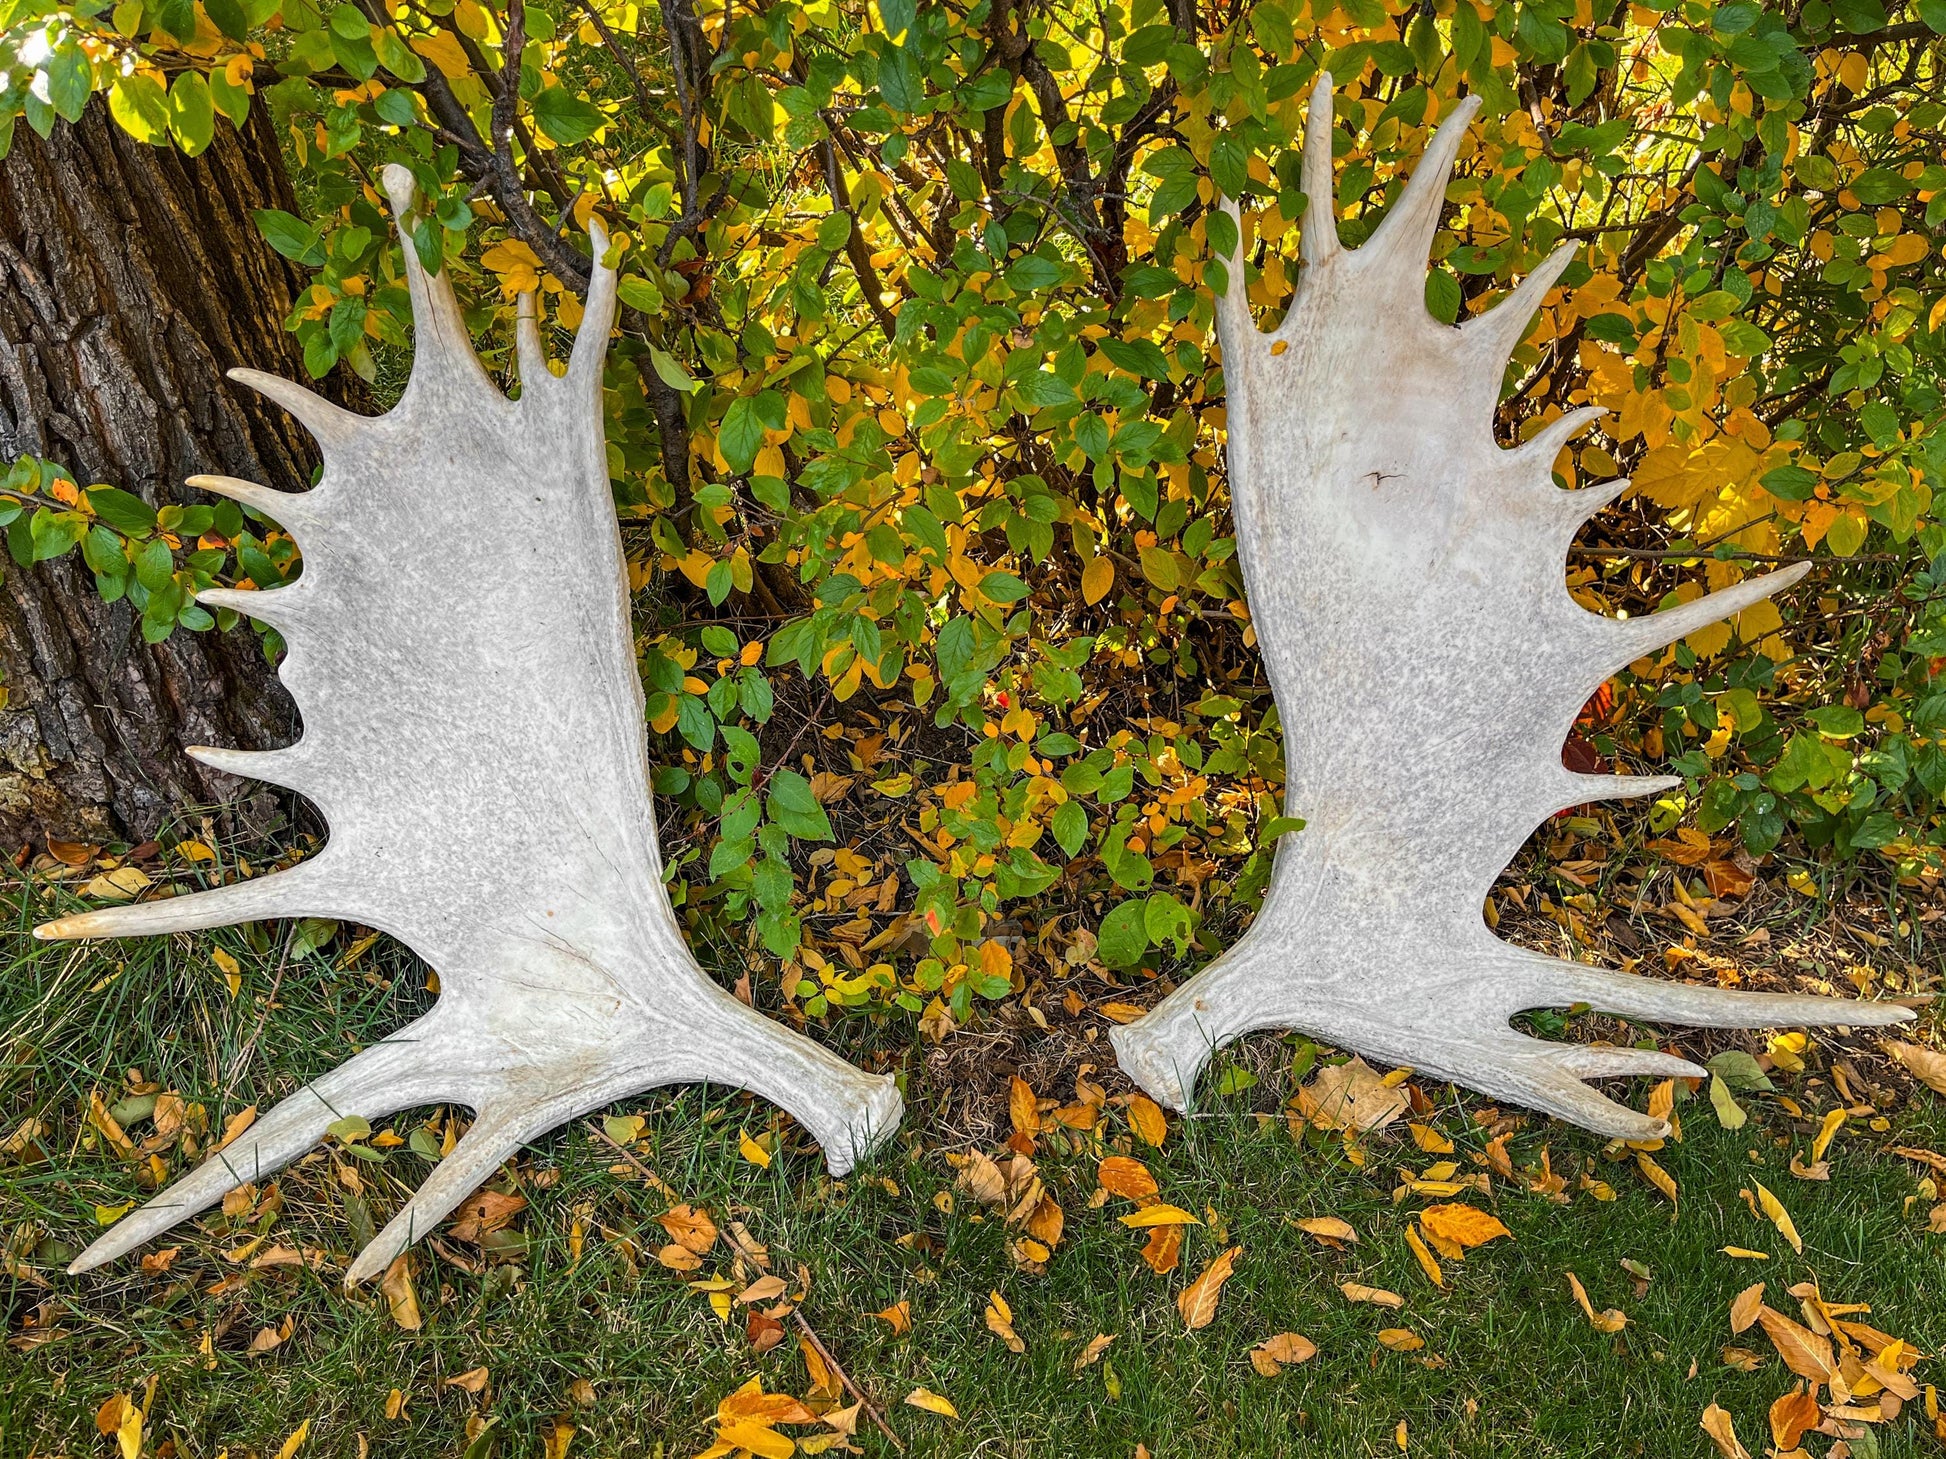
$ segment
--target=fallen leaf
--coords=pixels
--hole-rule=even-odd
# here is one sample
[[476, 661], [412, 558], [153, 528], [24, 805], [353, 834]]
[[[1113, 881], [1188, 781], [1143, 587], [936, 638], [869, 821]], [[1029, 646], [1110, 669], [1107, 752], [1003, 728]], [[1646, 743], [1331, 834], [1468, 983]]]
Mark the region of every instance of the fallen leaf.
[[698, 1256], [706, 1254], [718, 1240], [718, 1230], [708, 1213], [687, 1204], [678, 1204], [657, 1219], [673, 1241]]
[[1405, 1228], [1404, 1237], [1406, 1243], [1428, 1278], [1436, 1288], [1444, 1288], [1443, 1274], [1438, 1262], [1427, 1248], [1416, 1227], [1409, 1225]]
[[1740, 1259], [1769, 1260], [1769, 1254], [1763, 1251], [1735, 1246], [1727, 1246], [1720, 1249], [1723, 1254]]
[[1577, 1276], [1571, 1271], [1566, 1274], [1574, 1300], [1595, 1329], [1604, 1333], [1614, 1333], [1623, 1330], [1627, 1324], [1627, 1316], [1618, 1309], [1607, 1309], [1599, 1313], [1595, 1311], [1583, 1285]]
[[1834, 1108], [1823, 1117], [1819, 1134], [1814, 1141], [1811, 1152], [1811, 1161], [1814, 1165], [1822, 1161], [1833, 1139], [1847, 1119], [1847, 1111], [1842, 1108]]
[[1347, 1300], [1356, 1303], [1367, 1303], [1395, 1309], [1401, 1308], [1406, 1304], [1403, 1296], [1391, 1291], [1346, 1281], [1339, 1288]]
[[984, 1313], [985, 1323], [988, 1330], [999, 1336], [1010, 1350], [1017, 1354], [1024, 1354], [1026, 1347], [1024, 1340], [1019, 1337], [1012, 1324], [1011, 1308], [999, 1292], [995, 1290], [990, 1292], [990, 1298]]
[[1145, 1228], [1168, 1225], [1201, 1225], [1201, 1219], [1177, 1206], [1164, 1203], [1157, 1203], [1118, 1217], [1120, 1223], [1133, 1228]]
[[1410, 1097], [1403, 1088], [1389, 1083], [1359, 1057], [1320, 1070], [1309, 1084], [1298, 1089], [1297, 1100], [1300, 1113], [1316, 1128], [1367, 1132], [1381, 1129], [1399, 1119], [1410, 1106]]
[[1003, 1205], [1007, 1198], [1006, 1181], [997, 1164], [982, 1152], [976, 1150], [968, 1153], [959, 1169], [957, 1184], [984, 1205]]
[[455, 1211], [451, 1228], [452, 1236], [461, 1241], [479, 1245], [485, 1235], [505, 1228], [528, 1204], [524, 1196], [483, 1189], [466, 1198]]
[[771, 1152], [745, 1130], [739, 1130], [739, 1150], [743, 1159], [760, 1167], [767, 1168], [772, 1160]]
[[678, 1243], [669, 1243], [659, 1248], [655, 1253], [658, 1263], [671, 1270], [685, 1273], [699, 1270], [703, 1264], [702, 1258], [689, 1248]]
[[1176, 1225], [1151, 1227], [1149, 1237], [1140, 1254], [1145, 1263], [1158, 1275], [1166, 1275], [1178, 1266], [1183, 1240], [1183, 1227]]
[[1318, 1350], [1310, 1340], [1294, 1332], [1282, 1332], [1267, 1339], [1250, 1350], [1249, 1357], [1253, 1367], [1261, 1376], [1276, 1377], [1284, 1367], [1304, 1362], [1315, 1356]]
[[1790, 1216], [1780, 1201], [1769, 1189], [1759, 1182], [1754, 1182], [1758, 1201], [1764, 1212], [1800, 1256], [1803, 1250], [1803, 1242]]
[[1131, 1097], [1127, 1108], [1131, 1127], [1138, 1137], [1151, 1147], [1160, 1147], [1166, 1138], [1168, 1130], [1167, 1119], [1161, 1107], [1153, 1100], [1139, 1093]]
[[1757, 1322], [1759, 1312], [1763, 1309], [1766, 1284], [1760, 1281], [1743, 1290], [1732, 1301], [1730, 1308], [1731, 1331], [1735, 1334], [1740, 1334]]
[[1115, 1335], [1105, 1334], [1098, 1334], [1089, 1341], [1073, 1363], [1072, 1371], [1078, 1373], [1098, 1362], [1115, 1338]]
[[285, 1441], [277, 1452], [275, 1459], [293, 1459], [308, 1437], [310, 1419], [306, 1419], [300, 1425]]
[[1377, 1338], [1381, 1345], [1391, 1351], [1402, 1352], [1416, 1351], [1424, 1347], [1424, 1339], [1409, 1329], [1399, 1328], [1390, 1328], [1379, 1331]]
[[1297, 1228], [1329, 1245], [1356, 1244], [1359, 1239], [1353, 1227], [1343, 1219], [1333, 1216], [1297, 1219], [1294, 1223]]
[[1822, 1418], [1820, 1407], [1813, 1394], [1799, 1389], [1778, 1398], [1770, 1407], [1768, 1417], [1774, 1443], [1779, 1451], [1787, 1451], [1795, 1448], [1799, 1439], [1805, 1432], [1818, 1426]]
[[1017, 1134], [1031, 1138], [1039, 1132], [1040, 1125], [1035, 1094], [1030, 1085], [1016, 1074], [1011, 1078], [1009, 1100], [1009, 1114], [1012, 1127]]
[[1110, 1193], [1135, 1202], [1139, 1205], [1146, 1205], [1157, 1196], [1159, 1188], [1152, 1174], [1143, 1163], [1130, 1157], [1117, 1155], [1104, 1158], [1098, 1166], [1098, 1184]]
[[1177, 1305], [1187, 1330], [1192, 1331], [1206, 1327], [1214, 1319], [1221, 1289], [1233, 1273], [1236, 1259], [1241, 1254], [1241, 1247], [1233, 1246], [1207, 1263], [1204, 1269], [1177, 1298]]
[[1791, 1371], [1816, 1383], [1829, 1382], [1832, 1371], [1832, 1353], [1829, 1341], [1766, 1305], [1759, 1308], [1758, 1319], [1777, 1351]]
[[902, 1300], [889, 1307], [871, 1314], [885, 1321], [891, 1326], [894, 1335], [902, 1335], [911, 1330], [912, 1322], [909, 1300]]
[[1429, 1207], [1419, 1213], [1419, 1221], [1428, 1233], [1462, 1248], [1472, 1248], [1501, 1237], [1511, 1238], [1512, 1233], [1498, 1218], [1465, 1204], [1450, 1204]]
[[1428, 1123], [1412, 1122], [1408, 1124], [1408, 1131], [1417, 1147], [1423, 1152], [1438, 1154], [1452, 1154], [1455, 1149], [1454, 1142]]
[[411, 1278], [411, 1253], [403, 1253], [390, 1264], [380, 1282], [380, 1292], [387, 1300], [391, 1316], [400, 1328], [409, 1331], [421, 1330], [423, 1320], [417, 1301]]
[[490, 1377], [488, 1368], [484, 1365], [443, 1380], [442, 1386], [457, 1388], [470, 1394], [479, 1394], [487, 1387]]
[[1752, 1459], [1737, 1437], [1731, 1415], [1713, 1402], [1703, 1412], [1699, 1425], [1714, 1443], [1723, 1459]]
[[1946, 1055], [1908, 1042], [1888, 1040], [1881, 1044], [1882, 1050], [1902, 1064], [1912, 1074], [1936, 1092], [1946, 1094]]
[[1636, 1156], [1636, 1163], [1643, 1175], [1665, 1196], [1674, 1204], [1678, 1202], [1678, 1189], [1675, 1181], [1665, 1170], [1646, 1153], [1638, 1152]]
[[1146, 1016], [1147, 1010], [1138, 1006], [1119, 1001], [1110, 1001], [1099, 1005], [1098, 1011], [1106, 1017], [1119, 1024], [1128, 1024]]
[[1712, 1075], [1709, 1087], [1709, 1097], [1719, 1122], [1723, 1128], [1734, 1131], [1743, 1127], [1747, 1123], [1748, 1113], [1736, 1101], [1728, 1083], [1721, 1076]]
[[958, 1418], [958, 1410], [948, 1399], [922, 1387], [911, 1390], [903, 1402], [913, 1407], [949, 1418]]

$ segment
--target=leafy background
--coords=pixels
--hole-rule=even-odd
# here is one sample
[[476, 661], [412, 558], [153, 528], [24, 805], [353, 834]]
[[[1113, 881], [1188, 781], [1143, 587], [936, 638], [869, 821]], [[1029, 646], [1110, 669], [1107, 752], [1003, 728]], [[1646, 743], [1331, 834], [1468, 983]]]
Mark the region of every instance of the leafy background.
[[[8, 0], [2, 145], [20, 123], [44, 132], [99, 93], [132, 135], [193, 152], [256, 106], [280, 121], [306, 215], [259, 214], [265, 238], [314, 277], [290, 322], [315, 374], [344, 361], [391, 399], [409, 361], [409, 305], [376, 171], [401, 162], [429, 200], [412, 245], [453, 274], [490, 366], [508, 371], [515, 295], [537, 290], [549, 326], [573, 329], [587, 267], [578, 226], [600, 211], [626, 273], [606, 409], [675, 896], [695, 938], [775, 987], [790, 1017], [900, 1010], [934, 1034], [1075, 964], [1150, 977], [1223, 946], [1257, 898], [1281, 821], [1279, 732], [1243, 600], [1223, 480], [1223, 377], [1211, 323], [1212, 291], [1240, 285], [1266, 318], [1288, 301], [1304, 211], [1330, 205], [1353, 245], [1377, 223], [1435, 124], [1465, 92], [1486, 98], [1452, 184], [1425, 302], [1446, 321], [1482, 311], [1564, 238], [1580, 250], [1509, 367], [1495, 429], [1510, 443], [1581, 403], [1612, 413], [1557, 463], [1563, 485], [1632, 473], [1636, 489], [1582, 534], [1565, 571], [1585, 605], [1636, 614], [1804, 557], [1817, 565], [1800, 588], [1629, 668], [1592, 701], [1567, 752], [1583, 766], [1680, 772], [1686, 786], [1643, 813], [1577, 815], [1550, 829], [1550, 849], [1572, 872], [1542, 909], [1577, 939], [1598, 881], [1642, 846], [1676, 867], [1667, 911], [1693, 933], [1765, 875], [1808, 896], [1858, 881], [1898, 904], [1938, 892], [1946, 783], [1946, 533], [1932, 511], [1942, 469], [1944, 0], [1697, 4], [1257, 3], [667, 4], [128, 0], [111, 7]], [[189, 596], [212, 581], [270, 587], [302, 570], [289, 538], [236, 505], [164, 509], [31, 458], [13, 464], [0, 511], [16, 562], [80, 551], [107, 597], [128, 596], [151, 637], [235, 628]], [[1322, 67], [1336, 75], [1336, 196], [1308, 199], [1296, 185], [1301, 107]], [[1233, 225], [1213, 204], [1241, 198], [1247, 278], [1223, 276]], [[190, 839], [182, 855], [221, 875], [224, 856]]]

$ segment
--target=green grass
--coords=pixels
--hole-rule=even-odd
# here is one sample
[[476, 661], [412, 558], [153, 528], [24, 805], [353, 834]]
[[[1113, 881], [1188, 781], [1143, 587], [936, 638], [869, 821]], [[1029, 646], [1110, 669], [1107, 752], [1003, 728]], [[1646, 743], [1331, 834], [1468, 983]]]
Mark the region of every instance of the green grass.
[[[1791, 1121], [1754, 1096], [1747, 1128], [1723, 1131], [1700, 1099], [1683, 1105], [1688, 1138], [1656, 1156], [1682, 1186], [1680, 1212], [1650, 1190], [1624, 1151], [1536, 1119], [1513, 1138], [1517, 1166], [1548, 1150], [1575, 1197], [1559, 1206], [1502, 1181], [1485, 1201], [1515, 1233], [1448, 1267], [1449, 1289], [1434, 1292], [1401, 1240], [1405, 1220], [1423, 1201], [1393, 1202], [1399, 1167], [1432, 1163], [1406, 1139], [1377, 1139], [1362, 1171], [1332, 1142], [1296, 1143], [1281, 1118], [1287, 1045], [1265, 1039], [1244, 1051], [1263, 1081], [1173, 1126], [1161, 1151], [1140, 1149], [1170, 1202], [1219, 1215], [1243, 1254], [1210, 1328], [1185, 1335], [1173, 1299], [1220, 1245], [1208, 1229], [1191, 1229], [1181, 1271], [1162, 1279], [1141, 1264], [1119, 1200], [1087, 1208], [1102, 1145], [1085, 1135], [1044, 1137], [1038, 1163], [1066, 1212], [1066, 1234], [1043, 1276], [1016, 1271], [1001, 1222], [934, 1204], [953, 1185], [918, 1047], [905, 1051], [915, 1105], [901, 1144], [841, 1183], [796, 1139], [767, 1171], [739, 1158], [737, 1132], [770, 1124], [770, 1107], [716, 1089], [654, 1093], [617, 1110], [648, 1116], [639, 1158], [687, 1198], [768, 1244], [780, 1272], [810, 1271], [804, 1314], [916, 1455], [1204, 1456], [1391, 1455], [1402, 1419], [1415, 1455], [1702, 1456], [1713, 1452], [1696, 1421], [1711, 1400], [1730, 1410], [1753, 1452], [1769, 1442], [1763, 1416], [1790, 1378], [1757, 1331], [1734, 1340], [1764, 1354], [1756, 1373], [1724, 1366], [1730, 1297], [1762, 1277], [1776, 1306], [1796, 1310], [1784, 1287], [1815, 1275], [1829, 1299], [1872, 1303], [1872, 1323], [1932, 1351], [1946, 1341], [1946, 1239], [1928, 1235], [1918, 1169], [1885, 1151], [1894, 1142], [1946, 1146], [1939, 1102], [1888, 1100], [1889, 1131], [1852, 1126], [1837, 1138], [1829, 1184], [1790, 1176]], [[692, 1455], [708, 1445], [715, 1402], [750, 1377], [802, 1395], [809, 1382], [794, 1340], [763, 1356], [653, 1256], [667, 1200], [636, 1177], [611, 1174], [616, 1154], [578, 1125], [532, 1148], [519, 1164], [526, 1254], [474, 1275], [422, 1247], [415, 1281], [427, 1324], [402, 1332], [375, 1293], [344, 1294], [337, 1279], [357, 1225], [384, 1216], [429, 1167], [407, 1149], [356, 1167], [367, 1186], [361, 1213], [320, 1155], [289, 1175], [271, 1240], [338, 1252], [338, 1270], [270, 1269], [239, 1289], [211, 1294], [242, 1235], [184, 1226], [173, 1268], [146, 1276], [133, 1257], [83, 1279], [60, 1276], [61, 1261], [97, 1232], [96, 1211], [145, 1194], [81, 1118], [91, 1087], [117, 1099], [130, 1067], [222, 1116], [284, 1095], [422, 1007], [422, 972], [381, 946], [347, 972], [316, 956], [287, 966], [276, 1006], [264, 1011], [276, 959], [232, 932], [86, 949], [37, 946], [16, 934], [0, 1002], [0, 1137], [31, 1116], [49, 1125], [43, 1161], [0, 1160], [0, 1217], [10, 1247], [51, 1285], [11, 1284], [9, 1336], [31, 1320], [66, 1336], [0, 1352], [0, 1456], [108, 1454], [93, 1419], [104, 1399], [155, 1382], [147, 1453], [169, 1440], [178, 1456], [272, 1454], [308, 1418], [307, 1456], [460, 1454], [470, 1419], [493, 1419], [491, 1453], [536, 1456], [559, 1415], [577, 1424], [572, 1456]], [[1251, 1370], [1248, 1348], [1283, 1329], [1312, 1338], [1320, 1355], [1272, 1380]], [[1806, 1241], [1801, 1259], [1737, 1195], [1756, 1178], [1784, 1198]], [[1465, 1170], [1486, 1136], [1451, 1092], [1428, 1086]], [[1884, 1456], [1937, 1452], [1916, 1404], [1875, 1436]], [[1615, 1337], [1594, 1331], [1569, 1299], [1565, 1271], [1631, 1320]], [[1342, 1215], [1364, 1238], [1354, 1250], [1326, 1251], [1288, 1218]], [[1012, 1355], [981, 1320], [990, 1290], [1004, 1293], [1028, 1352]], [[1346, 1303], [1337, 1286], [1348, 1278], [1406, 1294], [1402, 1313]], [[961, 1410], [954, 1422], [903, 1405], [916, 1385], [947, 1395]], [[219, 944], [243, 961], [244, 989], [235, 1000], [209, 957]], [[1399, 1325], [1424, 1337], [1422, 1353], [1386, 1352], [1374, 1335]], [[250, 1338], [290, 1316], [295, 1333], [272, 1353], [251, 1355]], [[1115, 1334], [1105, 1360], [1076, 1375], [1072, 1360], [1095, 1333]], [[907, 1298], [916, 1324], [903, 1338], [870, 1313]], [[441, 1382], [484, 1364], [492, 1385], [478, 1398]], [[1612, 1203], [1573, 1190], [1584, 1168], [1614, 1184]], [[871, 1456], [893, 1451], [865, 1422], [855, 1442]], [[1807, 1109], [1832, 1102], [1829, 1086], [1797, 1083]], [[1112, 1110], [1106, 1148], [1128, 1148], [1127, 1122]], [[1725, 1244], [1769, 1250], [1767, 1263], [1723, 1257]], [[1624, 1257], [1654, 1270], [1638, 1299]], [[395, 1386], [410, 1399], [402, 1420], [383, 1416]], [[568, 1242], [578, 1212], [587, 1234], [578, 1266]], [[594, 1384], [593, 1405], [572, 1403], [575, 1379]], [[721, 1243], [699, 1277], [729, 1265]], [[425, 1111], [390, 1122], [407, 1134]]]

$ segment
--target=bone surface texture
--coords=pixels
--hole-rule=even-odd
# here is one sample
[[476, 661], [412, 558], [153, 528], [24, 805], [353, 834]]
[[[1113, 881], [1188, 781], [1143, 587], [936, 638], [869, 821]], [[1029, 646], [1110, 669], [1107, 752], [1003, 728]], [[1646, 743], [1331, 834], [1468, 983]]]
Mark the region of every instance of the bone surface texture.
[[[295, 536], [305, 557], [298, 582], [269, 592], [214, 590], [200, 597], [275, 625], [290, 644], [281, 672], [304, 716], [300, 742], [270, 754], [194, 749], [208, 764], [301, 791], [321, 809], [331, 828], [325, 848], [291, 869], [196, 894], [72, 916], [36, 929], [43, 938], [96, 938], [168, 933], [267, 917], [323, 916], [360, 922], [395, 934], [438, 970], [442, 994], [431, 1012], [301, 1089], [90, 1247], [71, 1269], [97, 1267], [305, 1153], [342, 1117], [378, 1118], [410, 1106], [455, 1102], [477, 1111], [472, 1127], [347, 1272], [352, 1283], [378, 1274], [527, 1142], [580, 1114], [657, 1085], [708, 1080], [752, 1090], [786, 1108], [818, 1139], [837, 1174], [895, 1128], [903, 1105], [892, 1080], [868, 1075], [734, 999], [708, 979], [687, 949], [662, 882], [639, 682], [602, 428], [602, 365], [615, 308], [616, 281], [599, 224], [591, 229], [595, 265], [583, 322], [563, 374], [550, 370], [530, 299], [523, 300], [517, 341], [521, 394], [510, 400], [482, 370], [445, 274], [427, 277], [404, 240], [417, 337], [410, 383], [396, 408], [378, 419], [350, 415], [287, 381], [243, 370], [235, 376], [290, 410], [320, 442], [326, 469], [316, 489], [290, 496], [222, 477], [197, 482], [267, 514]], [[395, 165], [384, 179], [403, 232], [415, 202], [410, 175]]]
[[1243, 253], [1232, 259], [1218, 317], [1227, 395], [1229, 481], [1248, 603], [1286, 738], [1286, 810], [1308, 823], [1279, 844], [1265, 904], [1241, 941], [1143, 1018], [1111, 1033], [1122, 1067], [1159, 1101], [1183, 1109], [1212, 1050], [1254, 1029], [1299, 1028], [1332, 1044], [1563, 1118], [1605, 1135], [1649, 1139], [1665, 1126], [1606, 1098], [1583, 1081], [1613, 1075], [1702, 1075], [1700, 1067], [1660, 1052], [1549, 1043], [1514, 1032], [1508, 1018], [1525, 1009], [1583, 1004], [1632, 1019], [1720, 1027], [1894, 1023], [1911, 1015], [1896, 1005], [1725, 991], [1618, 973], [1520, 950], [1495, 938], [1481, 916], [1489, 888], [1536, 825], [1564, 807], [1673, 789], [1680, 780], [1580, 775], [1563, 767], [1562, 746], [1580, 706], [1615, 671], [1798, 580], [1802, 564], [1641, 619], [1617, 620], [1582, 609], [1565, 589], [1564, 558], [1577, 528], [1628, 483], [1561, 490], [1550, 470], [1565, 441], [1600, 412], [1573, 411], [1515, 450], [1498, 447], [1491, 426], [1508, 358], [1574, 249], [1560, 249], [1495, 308], [1455, 329], [1432, 319], [1423, 304], [1426, 269], [1448, 178], [1476, 103], [1463, 101], [1446, 120], [1373, 238], [1355, 251], [1339, 246], [1332, 205], [1330, 78], [1322, 77], [1310, 101], [1304, 162], [1303, 270], [1287, 315], [1273, 333], [1260, 332], [1245, 301]]

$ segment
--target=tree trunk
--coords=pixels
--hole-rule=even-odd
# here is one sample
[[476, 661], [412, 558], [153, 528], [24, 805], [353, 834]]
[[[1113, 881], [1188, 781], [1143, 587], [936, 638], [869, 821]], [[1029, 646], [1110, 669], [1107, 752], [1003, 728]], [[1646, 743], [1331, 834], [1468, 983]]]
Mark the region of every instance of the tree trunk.
[[[239, 364], [302, 380], [301, 351], [282, 325], [304, 280], [257, 235], [251, 209], [296, 208], [267, 107], [259, 101], [241, 133], [224, 124], [200, 158], [138, 143], [112, 123], [98, 97], [75, 126], [60, 125], [45, 143], [23, 125], [0, 169], [0, 456], [38, 455], [72, 469], [79, 484], [113, 483], [156, 505], [206, 499], [181, 484], [194, 472], [230, 474], [291, 491], [309, 485], [316, 458], [310, 441], [284, 414], [223, 377]], [[269, 791], [200, 766], [182, 752], [187, 743], [271, 749], [296, 737], [296, 715], [250, 627], [198, 634], [180, 630], [164, 644], [145, 645], [129, 603], [102, 604], [78, 552], [25, 570], [8, 561], [0, 597], [0, 662], [7, 696], [0, 710], [0, 849], [45, 841], [145, 840], [186, 807], [226, 804], [242, 813], [241, 827], [267, 829], [281, 814]], [[350, 377], [332, 383], [340, 399], [363, 391]]]

